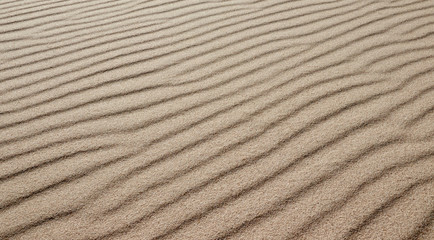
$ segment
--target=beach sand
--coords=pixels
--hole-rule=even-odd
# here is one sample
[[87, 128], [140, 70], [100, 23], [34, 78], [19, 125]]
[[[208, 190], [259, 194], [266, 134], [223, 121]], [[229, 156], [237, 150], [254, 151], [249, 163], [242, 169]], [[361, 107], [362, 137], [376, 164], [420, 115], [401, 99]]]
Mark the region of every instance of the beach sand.
[[292, 0], [54, 0], [2, 0], [0, 4], [0, 239], [352, 239], [434, 239], [434, 0]]

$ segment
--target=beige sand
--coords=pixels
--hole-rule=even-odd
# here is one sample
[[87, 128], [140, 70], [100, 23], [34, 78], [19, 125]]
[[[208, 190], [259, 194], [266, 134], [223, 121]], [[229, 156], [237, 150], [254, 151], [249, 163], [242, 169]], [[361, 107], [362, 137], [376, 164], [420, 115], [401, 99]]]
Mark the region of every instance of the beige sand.
[[2, 0], [0, 4], [0, 239], [434, 239], [434, 0], [292, 0], [9, 0]]

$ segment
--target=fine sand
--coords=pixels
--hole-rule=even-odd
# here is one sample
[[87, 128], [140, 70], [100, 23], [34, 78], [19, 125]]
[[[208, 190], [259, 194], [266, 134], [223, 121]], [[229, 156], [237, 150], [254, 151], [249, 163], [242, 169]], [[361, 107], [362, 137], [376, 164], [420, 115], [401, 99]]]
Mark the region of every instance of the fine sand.
[[434, 0], [132, 0], [1, 0], [0, 5], [0, 239], [81, 239], [313, 239], [318, 240], [351, 239], [434, 239]]

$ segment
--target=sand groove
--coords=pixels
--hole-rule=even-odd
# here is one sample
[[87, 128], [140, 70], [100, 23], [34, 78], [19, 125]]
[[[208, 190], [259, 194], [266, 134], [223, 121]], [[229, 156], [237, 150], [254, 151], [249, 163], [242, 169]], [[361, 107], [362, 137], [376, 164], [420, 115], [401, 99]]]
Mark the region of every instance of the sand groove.
[[434, 2], [422, 0], [296, 0], [292, 1], [272, 0], [126, 0], [56, 0], [0, 1], [0, 239], [429, 239], [433, 236], [434, 176]]

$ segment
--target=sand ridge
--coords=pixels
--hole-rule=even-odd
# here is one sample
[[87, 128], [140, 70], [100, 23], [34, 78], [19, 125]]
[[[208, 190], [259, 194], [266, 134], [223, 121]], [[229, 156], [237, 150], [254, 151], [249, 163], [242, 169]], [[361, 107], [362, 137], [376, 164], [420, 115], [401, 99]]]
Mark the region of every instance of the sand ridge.
[[293, 0], [209, 0], [6, 0], [0, 2], [0, 239], [434, 239], [434, 113], [434, 2], [423, 0]]

